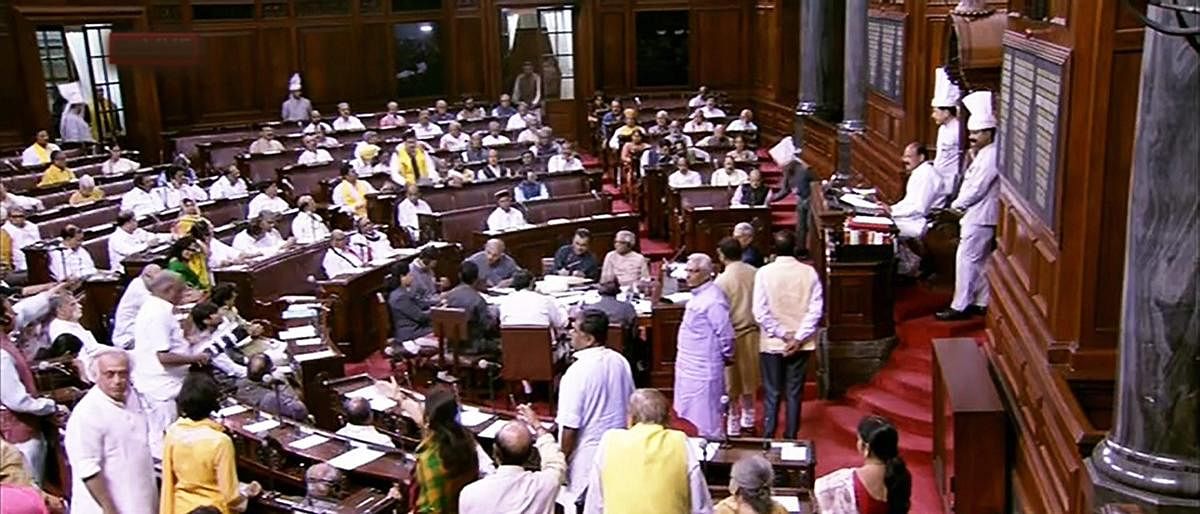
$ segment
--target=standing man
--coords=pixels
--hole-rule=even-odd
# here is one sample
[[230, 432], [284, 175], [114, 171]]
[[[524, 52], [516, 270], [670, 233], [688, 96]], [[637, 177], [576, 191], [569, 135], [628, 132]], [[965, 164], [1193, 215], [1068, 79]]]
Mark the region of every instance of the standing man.
[[674, 407], [677, 415], [695, 425], [701, 438], [721, 439], [722, 397], [725, 393], [724, 367], [733, 363], [734, 351], [734, 333], [729, 314], [729, 303], [723, 291], [713, 283], [713, 263], [708, 255], [696, 253], [689, 256], [686, 263], [687, 283], [692, 292], [692, 297], [687, 303], [677, 338], [677, 350], [674, 385]]
[[935, 90], [931, 105], [932, 109], [931, 117], [938, 126], [936, 145], [936, 153], [933, 163], [933, 168], [938, 184], [934, 201], [934, 205], [940, 206], [953, 195], [959, 175], [961, 151], [960, 142], [960, 127], [957, 115], [957, 104], [961, 93], [958, 87], [951, 83], [947, 74], [943, 68], [936, 68], [935, 73]]
[[[720, 256], [724, 269], [715, 282], [728, 299], [730, 307], [730, 320], [733, 326], [735, 341], [733, 365], [725, 367], [727, 391], [730, 402], [726, 431], [730, 436], [737, 436], [743, 430], [752, 429], [755, 423], [754, 398], [760, 384], [759, 344], [759, 328], [754, 317], [752, 307], [756, 268], [742, 260], [743, 251], [739, 242], [731, 238], [725, 238], [718, 245]], [[734, 415], [740, 411], [740, 419]]]
[[163, 448], [163, 437], [167, 429], [178, 418], [176, 400], [191, 364], [206, 364], [209, 360], [208, 354], [203, 352], [191, 353], [190, 345], [184, 337], [179, 321], [175, 319], [174, 308], [183, 296], [186, 286], [179, 274], [169, 271], [161, 271], [154, 276], [149, 287], [150, 295], [144, 302], [134, 321], [133, 382], [136, 390], [144, 401], [149, 431], [148, 436], [151, 456], [161, 460]]
[[783, 186], [770, 198], [769, 202], [773, 203], [781, 200], [794, 191], [796, 195], [796, 209], [795, 238], [800, 249], [806, 250], [808, 246], [807, 239], [809, 225], [810, 209], [811, 183], [814, 177], [809, 167], [801, 158], [801, 150], [794, 147], [791, 136], [780, 141], [771, 151], [772, 158], [781, 166], [784, 175]]
[[534, 71], [534, 65], [530, 62], [524, 62], [522, 66], [522, 73], [518, 75], [514, 82], [512, 95], [512, 99], [518, 103], [524, 102], [532, 109], [537, 109], [540, 105], [542, 94], [541, 78]]
[[419, 218], [418, 213], [432, 214], [432, 210], [429, 204], [421, 198], [419, 185], [414, 182], [405, 185], [406, 197], [397, 204], [396, 212], [397, 222], [400, 227], [406, 231], [411, 242], [415, 244], [420, 239]]
[[97, 384], [83, 396], [66, 425], [65, 448], [71, 467], [72, 483], [71, 512], [75, 514], [96, 514], [118, 512], [125, 514], [150, 514], [158, 510], [158, 493], [155, 481], [151, 479], [154, 473], [147, 431], [147, 415], [137, 394], [132, 394], [130, 379], [130, 358], [122, 349], [104, 348], [94, 355], [89, 373]]
[[577, 497], [588, 485], [592, 473], [595, 450], [606, 430], [626, 427], [627, 402], [634, 389], [633, 379], [629, 363], [621, 354], [606, 347], [609, 319], [604, 312], [588, 309], [578, 315], [569, 337], [576, 361], [567, 369], [560, 382], [559, 401], [556, 422], [561, 430], [559, 440], [568, 459], [569, 476], [566, 486], [568, 492]]
[[294, 73], [289, 80], [289, 97], [282, 103], [281, 114], [281, 119], [286, 122], [302, 122], [308, 119], [313, 109], [310, 100], [306, 98], [302, 95], [302, 86], [300, 74]]
[[[464, 487], [459, 497], [458, 512], [462, 514], [481, 514], [503, 512], [537, 514], [549, 514], [553, 512], [556, 497], [566, 476], [567, 464], [562, 451], [552, 435], [542, 426], [536, 415], [528, 405], [520, 405], [518, 409], [517, 418], [505, 424], [497, 434], [494, 443], [493, 455], [499, 465], [494, 472]], [[528, 461], [535, 446], [539, 457], [540, 471], [525, 471], [524, 464]]]
[[781, 394], [787, 399], [787, 411], [784, 438], [793, 440], [798, 434], [805, 373], [808, 359], [815, 347], [823, 306], [822, 286], [815, 268], [794, 258], [797, 248], [795, 236], [792, 232], [780, 231], [775, 233], [773, 240], [774, 260], [757, 271], [754, 281], [752, 311], [760, 330], [760, 350], [761, 372], [765, 397], [764, 406], [766, 411], [763, 437], [772, 438], [776, 432], [778, 410]]
[[0, 438], [11, 443], [18, 448], [26, 460], [34, 482], [41, 483], [46, 451], [46, 442], [41, 432], [42, 418], [58, 413], [65, 416], [66, 409], [57, 405], [52, 399], [35, 396], [38, 392], [32, 368], [24, 353], [10, 341], [8, 335], [11, 330], [18, 329], [18, 315], [14, 310], [8, 298], [9, 291], [0, 296], [3, 313], [0, 317], [0, 408]]
[[756, 230], [752, 224], [745, 222], [741, 222], [735, 225], [732, 233], [734, 240], [738, 243], [741, 250], [740, 260], [754, 267], [760, 267], [765, 263], [761, 254], [753, 245], [753, 242]]
[[999, 182], [994, 139], [996, 123], [992, 108], [992, 94], [988, 91], [978, 91], [963, 97], [963, 103], [971, 113], [968, 123], [970, 145], [975, 157], [964, 175], [962, 186], [950, 209], [963, 215], [960, 221], [960, 238], [956, 255], [955, 293], [950, 307], [937, 313], [936, 318], [943, 321], [962, 320], [973, 314], [985, 314], [990, 295], [988, 284], [984, 272], [998, 217], [998, 200]]

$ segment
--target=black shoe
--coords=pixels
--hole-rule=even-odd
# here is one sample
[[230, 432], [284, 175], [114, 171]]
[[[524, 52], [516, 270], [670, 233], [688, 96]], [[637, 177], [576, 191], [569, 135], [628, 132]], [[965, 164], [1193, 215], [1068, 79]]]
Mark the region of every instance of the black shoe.
[[978, 305], [969, 305], [965, 310], [966, 313], [970, 315], [976, 315], [985, 316], [987, 312], [987, 307]]
[[952, 308], [947, 308], [936, 313], [934, 318], [940, 321], [956, 321], [969, 319], [971, 315], [965, 311], [959, 311]]

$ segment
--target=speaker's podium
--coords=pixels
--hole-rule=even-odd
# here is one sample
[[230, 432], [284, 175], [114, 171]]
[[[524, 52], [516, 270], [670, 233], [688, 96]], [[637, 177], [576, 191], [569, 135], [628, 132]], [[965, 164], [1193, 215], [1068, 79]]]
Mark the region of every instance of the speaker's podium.
[[811, 190], [807, 247], [813, 264], [821, 277], [824, 295], [825, 329], [817, 347], [819, 363], [819, 384], [822, 397], [837, 397], [850, 386], [866, 382], [882, 367], [896, 342], [893, 314], [895, 297], [893, 276], [895, 265], [894, 234], [884, 227], [855, 224], [855, 208], [837, 200], [841, 193], [814, 180]]

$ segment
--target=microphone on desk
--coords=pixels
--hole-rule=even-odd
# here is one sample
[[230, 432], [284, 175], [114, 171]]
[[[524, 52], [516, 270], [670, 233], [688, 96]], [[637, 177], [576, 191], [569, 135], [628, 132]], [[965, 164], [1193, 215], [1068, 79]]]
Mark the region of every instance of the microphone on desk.
[[729, 432], [728, 427], [731, 414], [730, 410], [731, 406], [730, 397], [727, 395], [722, 395], [720, 399], [722, 415], [722, 425], [721, 429], [723, 436], [723, 442], [727, 447], [729, 440]]

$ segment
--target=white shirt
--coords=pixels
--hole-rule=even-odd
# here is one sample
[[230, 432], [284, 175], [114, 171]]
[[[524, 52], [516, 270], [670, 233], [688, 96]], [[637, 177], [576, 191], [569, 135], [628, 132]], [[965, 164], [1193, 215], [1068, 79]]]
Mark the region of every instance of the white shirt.
[[689, 120], [683, 127], [682, 131], [686, 133], [707, 132], [711, 132], [713, 129], [713, 124], [706, 120], [696, 124], [694, 120]]
[[944, 199], [953, 194], [960, 168], [962, 151], [960, 147], [959, 128], [959, 122], [957, 118], [952, 118], [938, 127], [936, 143], [936, 153], [933, 162], [933, 168], [940, 181], [938, 192], [938, 196]]
[[542, 464], [542, 469], [538, 471], [527, 471], [520, 465], [503, 465], [487, 476], [465, 486], [461, 492], [459, 502], [459, 514], [519, 513], [524, 514], [552, 514], [559, 489], [565, 478], [566, 463], [562, 453], [551, 434], [542, 434], [534, 443]]
[[506, 212], [502, 209], [498, 207], [487, 217], [487, 226], [489, 231], [495, 231], [528, 225], [521, 210], [512, 207]]
[[291, 224], [291, 232], [293, 236], [299, 244], [307, 244], [323, 240], [328, 238], [331, 233], [320, 216], [314, 213], [301, 211], [297, 213]]
[[142, 306], [150, 296], [146, 286], [145, 281], [142, 277], [135, 277], [130, 282], [120, 299], [114, 317], [113, 345], [128, 350], [132, 349], [134, 345], [134, 326], [136, 318]]
[[418, 214], [423, 213], [428, 214], [432, 214], [431, 206], [423, 199], [418, 199], [415, 204], [410, 199], [406, 199], [399, 202], [396, 210], [396, 214], [398, 225], [409, 231], [410, 235], [417, 236], [419, 231], [419, 219]]
[[[700, 464], [700, 458], [694, 445], [689, 442], [686, 446], [687, 458], [687, 472], [691, 503], [690, 514], [711, 514], [713, 510], [712, 498]], [[590, 480], [590, 485], [588, 488], [584, 514], [598, 514], [603, 512], [603, 490], [601, 478], [607, 441], [601, 441], [596, 450], [591, 467]], [[623, 426], [620, 430], [626, 430]]]
[[[28, 166], [48, 163], [50, 160], [42, 161], [34, 147], [38, 143], [34, 143], [25, 149], [22, 153], [22, 166]], [[59, 151], [61, 150], [59, 146], [53, 143], [46, 143], [48, 144], [44, 147], [47, 157], [55, 151]]]
[[207, 194], [201, 187], [186, 184], [178, 188], [171, 184], [156, 189], [162, 199], [162, 203], [166, 209], [180, 207], [184, 198], [200, 202], [209, 199]]
[[227, 176], [222, 176], [214, 182], [210, 189], [210, 198], [214, 200], [233, 197], [243, 196], [248, 194], [247, 186], [245, 181], [239, 178], [232, 184]]
[[999, 189], [998, 171], [996, 159], [996, 143], [991, 143], [978, 151], [974, 160], [964, 173], [963, 182], [957, 196], [951, 205], [952, 208], [966, 211], [960, 221], [960, 225], [993, 226], [997, 224], [999, 203], [998, 195]]
[[365, 125], [355, 116], [351, 115], [344, 118], [340, 116], [332, 121], [332, 126], [335, 131], [358, 131], [365, 130]]
[[152, 400], [163, 402], [176, 398], [186, 376], [189, 366], [183, 365], [166, 367], [158, 359], [158, 352], [167, 352], [183, 355], [190, 354], [190, 347], [185, 339], [180, 325], [173, 313], [174, 305], [158, 296], [149, 295], [141, 307], [134, 321], [134, 348], [131, 353], [132, 359], [131, 380], [138, 392]]
[[714, 171], [710, 178], [710, 185], [715, 186], [739, 186], [748, 180], [748, 175], [743, 169], [735, 168], [731, 171], [723, 167]]
[[745, 121], [739, 118], [732, 121], [727, 125], [726, 130], [731, 131], [752, 132], [757, 131], [757, 127], [755, 123], [751, 121], [749, 122]]
[[263, 193], [258, 193], [250, 202], [248, 206], [248, 218], [255, 218], [263, 211], [268, 210], [277, 214], [285, 212], [290, 208], [285, 200], [277, 196], [273, 198]]
[[111, 159], [103, 162], [101, 168], [103, 174], [108, 175], [121, 174], [135, 171], [140, 168], [140, 164], [129, 159], [124, 158], [120, 158], [114, 163]]
[[65, 247], [61, 250], [49, 250], [49, 270], [51, 278], [55, 281], [63, 281], [68, 279], [88, 277], [98, 271], [89, 252], [81, 246], [73, 250]]
[[456, 136], [451, 133], [447, 133], [442, 136], [440, 140], [440, 149], [455, 152], [466, 150], [470, 140], [470, 136], [464, 132], [460, 132], [458, 136]]
[[527, 125], [522, 114], [516, 113], [508, 118], [505, 128], [508, 131], [513, 131], [526, 129]]
[[922, 163], [912, 171], [905, 187], [905, 195], [903, 199], [890, 207], [891, 216], [901, 231], [902, 235], [909, 237], [919, 237], [925, 223], [925, 217], [929, 212], [935, 201], [941, 181], [934, 170], [931, 161]]
[[44, 203], [39, 199], [12, 193], [6, 192], [4, 201], [0, 201], [0, 220], [6, 220], [8, 216], [8, 211], [15, 207], [20, 207], [27, 212], [44, 210]]
[[722, 110], [716, 107], [710, 107], [704, 106], [697, 109], [697, 111], [701, 112], [706, 119], [711, 118], [716, 118], [725, 117], [726, 113]]
[[703, 185], [703, 180], [700, 173], [692, 171], [690, 173], [684, 174], [677, 170], [668, 176], [668, 185], [673, 188], [694, 187]]
[[209, 248], [210, 252], [208, 260], [210, 270], [221, 267], [239, 258], [241, 253], [214, 237], [210, 242]]
[[[310, 122], [309, 124], [305, 126], [302, 132], [305, 134], [309, 134], [317, 132], [318, 128], [318, 125]], [[319, 126], [323, 128], [326, 134], [333, 132], [333, 128], [328, 124], [324, 122], [319, 122]]]
[[604, 347], [583, 349], [574, 353], [576, 360], [561, 377], [556, 422], [561, 429], [569, 428], [576, 429], [576, 446], [569, 460], [567, 490], [577, 495], [588, 485], [595, 453], [602, 435], [606, 430], [626, 427], [627, 421], [626, 412], [629, 399], [634, 390], [634, 384], [628, 360], [618, 352]]
[[59, 336], [65, 334], [72, 334], [81, 341], [82, 345], [79, 353], [79, 357], [85, 371], [88, 375], [87, 380], [94, 382], [97, 377], [91, 376], [90, 365], [93, 355], [103, 347], [96, 339], [92, 333], [76, 321], [71, 321], [58, 318], [54, 318], [47, 324], [47, 332], [48, 338], [52, 342]]
[[26, 221], [23, 227], [18, 227], [10, 222], [6, 222], [2, 227], [9, 235], [12, 241], [12, 251], [13, 267], [14, 271], [22, 271], [27, 269], [26, 257], [22, 249], [32, 244], [41, 240], [40, 232], [37, 224], [30, 221]]
[[496, 146], [501, 145], [508, 144], [512, 141], [508, 137], [502, 134], [492, 135], [493, 134], [488, 134], [482, 137], [482, 145], [486, 147], [491, 146]]
[[706, 102], [706, 100], [703, 94], [698, 94], [690, 99], [689, 100], [687, 106], [690, 108], [698, 108], [704, 106]]
[[443, 134], [443, 129], [437, 124], [431, 122], [424, 125], [420, 123], [411, 126], [415, 136], [419, 139], [426, 139], [438, 136]]
[[373, 444], [390, 448], [395, 448], [394, 442], [386, 435], [379, 432], [374, 426], [368, 425], [357, 425], [348, 423], [334, 433], [338, 435]]
[[500, 326], [528, 325], [553, 327], [560, 330], [567, 326], [568, 318], [565, 312], [552, 297], [530, 289], [524, 289], [512, 293], [500, 299], [499, 308]]
[[121, 210], [128, 210], [133, 212], [136, 216], [140, 217], [157, 213], [165, 210], [162, 197], [154, 192], [136, 187], [122, 194], [121, 201]]
[[110, 267], [113, 271], [120, 272], [124, 270], [122, 262], [126, 257], [145, 250], [151, 245], [169, 240], [169, 235], [164, 234], [160, 235], [152, 233], [140, 228], [135, 228], [132, 233], [126, 231], [122, 228], [118, 227], [109, 238], [107, 243]]
[[560, 154], [556, 154], [550, 158], [547, 164], [547, 172], [552, 173], [570, 171], [583, 170], [584, 168], [580, 159], [574, 156], [570, 157]]
[[389, 256], [396, 251], [392, 246], [387, 236], [381, 232], [375, 231], [377, 237], [373, 240], [367, 238], [363, 233], [355, 233], [349, 237], [349, 247], [363, 258], [364, 262], [368, 262]]
[[247, 230], [243, 230], [236, 235], [232, 243], [232, 248], [242, 253], [259, 254], [268, 256], [277, 253], [281, 248], [285, 242], [278, 230], [272, 230], [264, 234], [257, 240], [249, 234]]
[[527, 128], [518, 134], [517, 141], [519, 143], [530, 143], [532, 144], [537, 142], [538, 138], [537, 130], [532, 128]]
[[18, 375], [13, 355], [4, 350], [0, 350], [0, 405], [12, 411], [41, 416], [49, 415], [55, 411], [56, 407], [54, 400], [45, 397], [37, 398], [30, 395]]
[[342, 250], [330, 247], [326, 252], [322, 261], [322, 267], [326, 276], [330, 278], [349, 273], [356, 273], [362, 270], [364, 264], [360, 258], [353, 252], [348, 249]]
[[101, 473], [115, 507], [122, 513], [152, 513], [158, 510], [158, 487], [153, 479], [154, 469], [148, 438], [148, 426], [146, 413], [137, 394], [131, 390], [127, 392], [125, 404], [121, 404], [109, 397], [98, 387], [92, 387], [77, 404], [68, 420], [65, 432], [65, 451], [71, 466], [72, 483], [71, 514], [99, 514], [103, 512], [84, 484], [84, 480]]
[[300, 165], [306, 165], [324, 163], [330, 162], [334, 160], [328, 151], [322, 148], [318, 148], [314, 150], [305, 149], [299, 156], [297, 162]]

